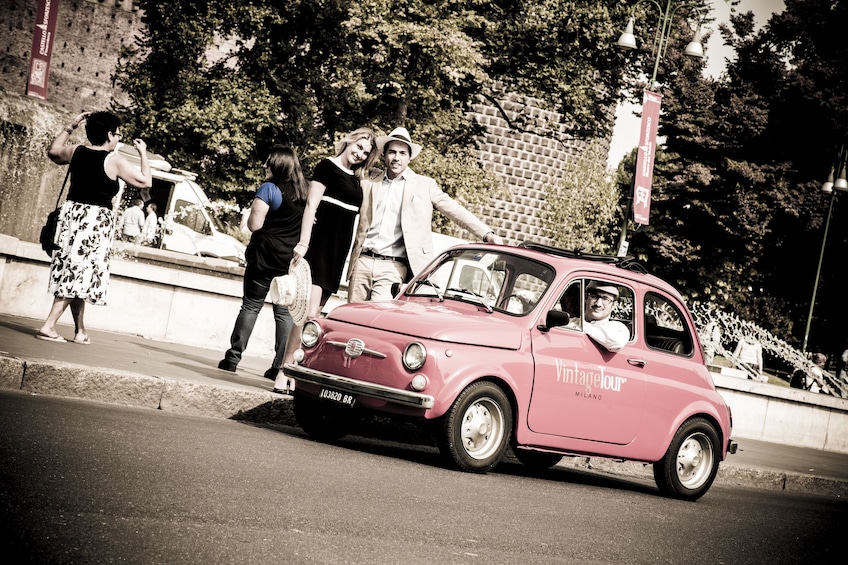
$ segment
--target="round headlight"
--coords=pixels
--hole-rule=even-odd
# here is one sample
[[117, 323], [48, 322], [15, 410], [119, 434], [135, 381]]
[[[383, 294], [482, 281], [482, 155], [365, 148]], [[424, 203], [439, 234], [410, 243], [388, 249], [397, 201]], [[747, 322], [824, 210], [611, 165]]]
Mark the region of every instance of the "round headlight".
[[307, 348], [314, 347], [318, 342], [322, 334], [321, 328], [316, 321], [310, 320], [304, 324], [301, 333], [301, 343]]
[[415, 371], [421, 368], [425, 363], [427, 356], [426, 348], [421, 343], [413, 342], [406, 347], [403, 354], [403, 363], [406, 369], [410, 371]]

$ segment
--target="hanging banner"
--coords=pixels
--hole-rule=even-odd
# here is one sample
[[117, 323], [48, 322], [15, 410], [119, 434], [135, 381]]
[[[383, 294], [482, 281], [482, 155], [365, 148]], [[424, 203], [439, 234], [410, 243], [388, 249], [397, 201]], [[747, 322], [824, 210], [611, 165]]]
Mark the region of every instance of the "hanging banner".
[[44, 100], [47, 100], [47, 88], [50, 63], [54, 41], [57, 16], [59, 7], [59, 0], [39, 0], [33, 37], [30, 66], [27, 87], [27, 95]]
[[655, 155], [657, 131], [662, 95], [645, 90], [644, 94], [639, 143], [637, 157], [634, 185], [634, 194], [633, 209], [635, 222], [645, 225], [649, 223], [652, 178]]

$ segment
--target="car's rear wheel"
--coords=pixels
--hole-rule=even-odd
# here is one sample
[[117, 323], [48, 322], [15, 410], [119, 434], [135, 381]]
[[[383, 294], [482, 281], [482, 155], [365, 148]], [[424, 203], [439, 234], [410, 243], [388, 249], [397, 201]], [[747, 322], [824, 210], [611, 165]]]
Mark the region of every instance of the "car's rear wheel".
[[350, 408], [334, 406], [328, 403], [315, 399], [295, 390], [293, 397], [294, 407], [294, 413], [299, 426], [310, 436], [323, 441], [332, 441], [337, 440], [347, 435], [358, 419], [356, 413]]
[[454, 463], [461, 470], [480, 473], [484, 473], [492, 469], [500, 460], [509, 442], [513, 421], [512, 409], [508, 399], [501, 389], [493, 383], [482, 381], [471, 384], [462, 391], [446, 414], [442, 418], [436, 433], [436, 439], [442, 455]]
[[514, 447], [513, 452], [516, 458], [524, 465], [534, 469], [547, 469], [556, 465], [562, 459], [562, 455], [551, 453], [515, 448]]
[[717, 474], [719, 463], [719, 437], [713, 425], [703, 418], [692, 418], [683, 424], [676, 433], [663, 459], [653, 464], [655, 480], [661, 492], [675, 498], [692, 501], [696, 500], [705, 494], [712, 484]]

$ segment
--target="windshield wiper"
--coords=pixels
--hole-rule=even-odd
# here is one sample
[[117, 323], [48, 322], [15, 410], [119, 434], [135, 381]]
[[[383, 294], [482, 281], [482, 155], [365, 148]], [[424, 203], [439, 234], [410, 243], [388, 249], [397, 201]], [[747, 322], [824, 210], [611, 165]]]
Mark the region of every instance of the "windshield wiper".
[[461, 293], [461, 296], [448, 296], [451, 298], [459, 298], [471, 303], [482, 306], [486, 309], [488, 313], [492, 313], [493, 311], [492, 307], [485, 301], [483, 296], [475, 292], [468, 289], [456, 288], [449, 288], [444, 292], [452, 292]]
[[440, 301], [444, 301], [444, 296], [439, 287], [434, 283], [428, 279], [421, 279], [416, 282], [416, 286], [415, 291], [417, 291], [420, 286], [427, 286], [431, 287], [435, 290], [438, 297]]

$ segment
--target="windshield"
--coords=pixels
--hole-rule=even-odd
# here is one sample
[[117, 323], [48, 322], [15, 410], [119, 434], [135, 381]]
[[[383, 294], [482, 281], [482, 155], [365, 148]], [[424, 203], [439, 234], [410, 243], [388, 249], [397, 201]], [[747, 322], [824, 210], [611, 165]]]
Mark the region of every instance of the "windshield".
[[532, 311], [548, 289], [555, 276], [553, 268], [546, 264], [506, 253], [488, 250], [472, 249], [451, 250], [443, 254], [433, 268], [417, 277], [407, 288], [405, 295], [436, 297], [441, 300], [458, 300], [476, 304], [488, 311], [498, 311], [514, 315], [524, 315]]

